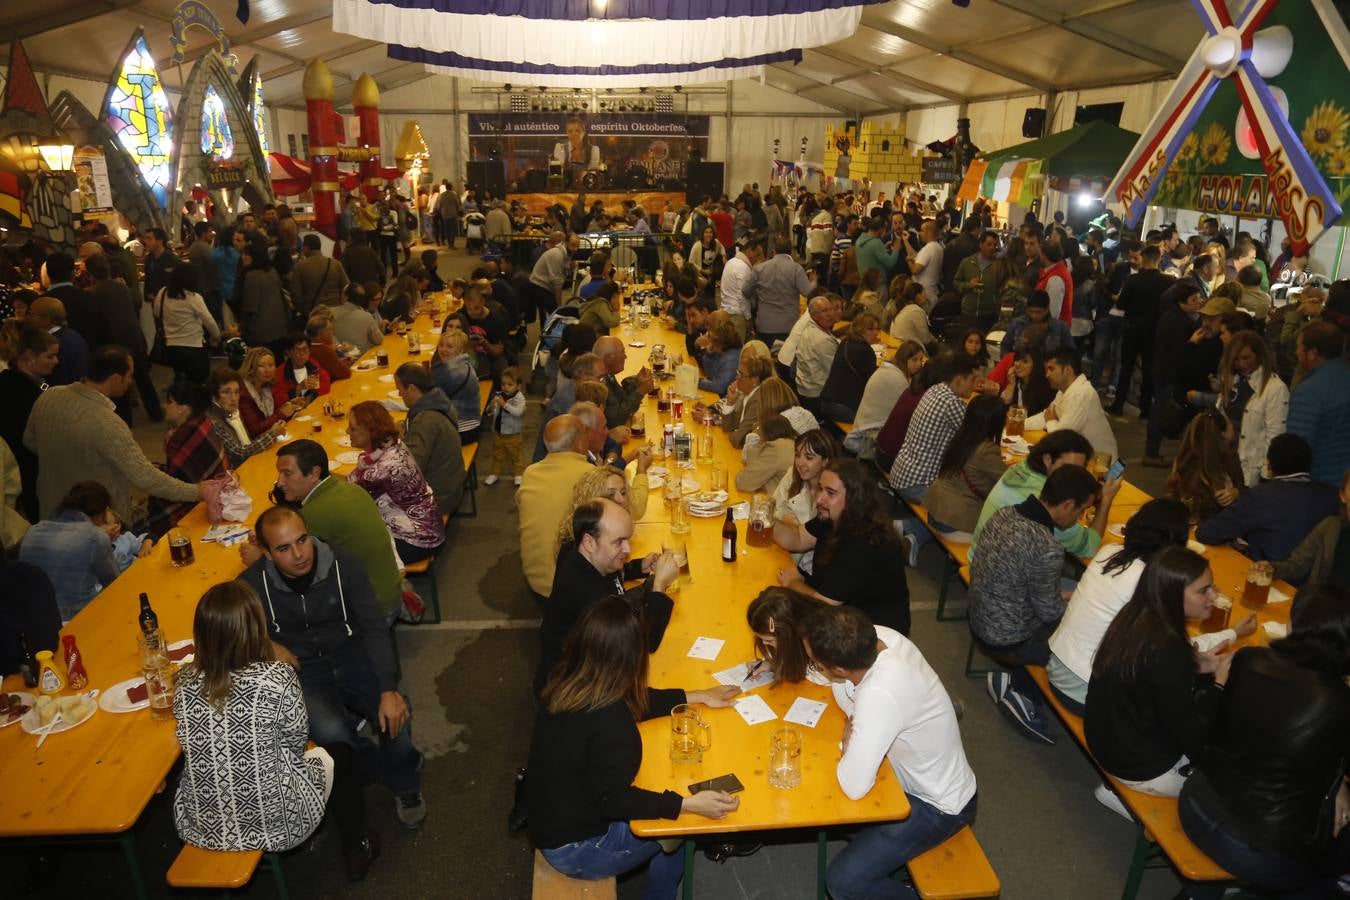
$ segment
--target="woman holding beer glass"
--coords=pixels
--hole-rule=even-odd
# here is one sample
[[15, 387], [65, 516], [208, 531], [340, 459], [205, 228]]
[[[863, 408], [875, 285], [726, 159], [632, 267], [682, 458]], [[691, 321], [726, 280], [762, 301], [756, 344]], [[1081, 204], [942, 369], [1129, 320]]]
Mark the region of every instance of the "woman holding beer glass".
[[568, 635], [560, 662], [552, 671], [542, 691], [532, 735], [524, 800], [531, 839], [547, 861], [566, 876], [589, 880], [608, 878], [650, 862], [645, 898], [649, 900], [674, 900], [684, 870], [680, 852], [664, 853], [659, 842], [635, 837], [628, 823], [633, 819], [674, 819], [685, 813], [720, 819], [739, 807], [739, 799], [725, 792], [703, 791], [686, 798], [673, 791], [653, 792], [632, 785], [643, 759], [638, 721], [670, 714], [679, 705], [697, 703], [712, 707], [727, 707], [740, 689], [736, 686], [719, 686], [703, 691], [649, 689], [647, 682], [649, 658], [645, 623], [622, 596], [610, 596], [586, 608]]
[[[1022, 432], [1020, 425], [1027, 417], [1043, 412], [1054, 399], [1056, 391], [1047, 381], [1043, 356], [1039, 349], [1027, 347], [1016, 352], [1009, 375], [1008, 382], [1001, 395], [1003, 402], [1010, 407], [1020, 407], [1023, 411], [1018, 420], [1019, 426], [1016, 432], [1010, 427], [1009, 436], [1020, 436]], [[1008, 423], [1012, 426], [1012, 417]]]

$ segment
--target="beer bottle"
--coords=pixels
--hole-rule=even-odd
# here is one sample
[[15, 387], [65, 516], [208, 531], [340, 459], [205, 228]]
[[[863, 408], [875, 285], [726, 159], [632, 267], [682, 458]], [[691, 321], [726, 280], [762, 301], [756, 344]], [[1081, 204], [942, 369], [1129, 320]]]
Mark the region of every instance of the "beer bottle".
[[722, 558], [724, 562], [735, 562], [737, 553], [737, 529], [733, 519], [733, 509], [727, 507], [722, 533]]
[[29, 689], [38, 687], [38, 668], [35, 656], [30, 648], [25, 634], [21, 632], [19, 636], [20, 650], [20, 670], [24, 686]]
[[158, 623], [157, 616], [151, 607], [147, 592], [142, 592], [139, 596], [140, 607], [139, 622], [140, 629], [147, 639], [154, 638], [158, 633]]

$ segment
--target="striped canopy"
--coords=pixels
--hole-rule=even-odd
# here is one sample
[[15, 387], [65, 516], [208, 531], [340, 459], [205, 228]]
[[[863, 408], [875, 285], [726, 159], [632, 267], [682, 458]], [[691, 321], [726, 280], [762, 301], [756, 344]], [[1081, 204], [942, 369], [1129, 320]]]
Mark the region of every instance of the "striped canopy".
[[1026, 205], [1042, 194], [1047, 186], [1057, 190], [1094, 191], [1099, 196], [1138, 139], [1138, 134], [1104, 122], [1094, 121], [1053, 135], [982, 155], [971, 163], [958, 193], [960, 200], [971, 200], [980, 195], [999, 201]]

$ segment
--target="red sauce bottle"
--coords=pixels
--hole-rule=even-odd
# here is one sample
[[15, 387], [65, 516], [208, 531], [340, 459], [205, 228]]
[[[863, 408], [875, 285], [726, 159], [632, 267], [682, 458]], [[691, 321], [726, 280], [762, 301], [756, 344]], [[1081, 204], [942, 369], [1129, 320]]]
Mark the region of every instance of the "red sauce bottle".
[[82, 660], [82, 656], [77, 646], [74, 635], [67, 635], [62, 638], [63, 652], [67, 673], [67, 684], [71, 690], [80, 691], [87, 687], [89, 679]]

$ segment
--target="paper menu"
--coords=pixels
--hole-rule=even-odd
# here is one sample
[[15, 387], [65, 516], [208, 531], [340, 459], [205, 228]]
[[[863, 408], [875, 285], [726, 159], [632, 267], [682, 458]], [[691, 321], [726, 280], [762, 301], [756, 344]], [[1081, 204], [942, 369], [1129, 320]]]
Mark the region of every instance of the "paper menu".
[[798, 697], [794, 702], [784, 717], [784, 721], [814, 728], [820, 720], [827, 707], [826, 703], [809, 699], [804, 697]]
[[[743, 691], [747, 692], [772, 683], [774, 679], [774, 672], [767, 662], [757, 661], [748, 663], [741, 663], [720, 672], [715, 673], [713, 677], [719, 684], [740, 686]], [[747, 673], [750, 667], [758, 665], [757, 670], [752, 677], [747, 678]]]
[[696, 639], [687, 655], [693, 658], [715, 660], [724, 644], [725, 640], [701, 636]]
[[779, 718], [776, 714], [768, 705], [761, 696], [756, 694], [743, 697], [734, 703], [734, 707], [748, 725], [754, 725]]

